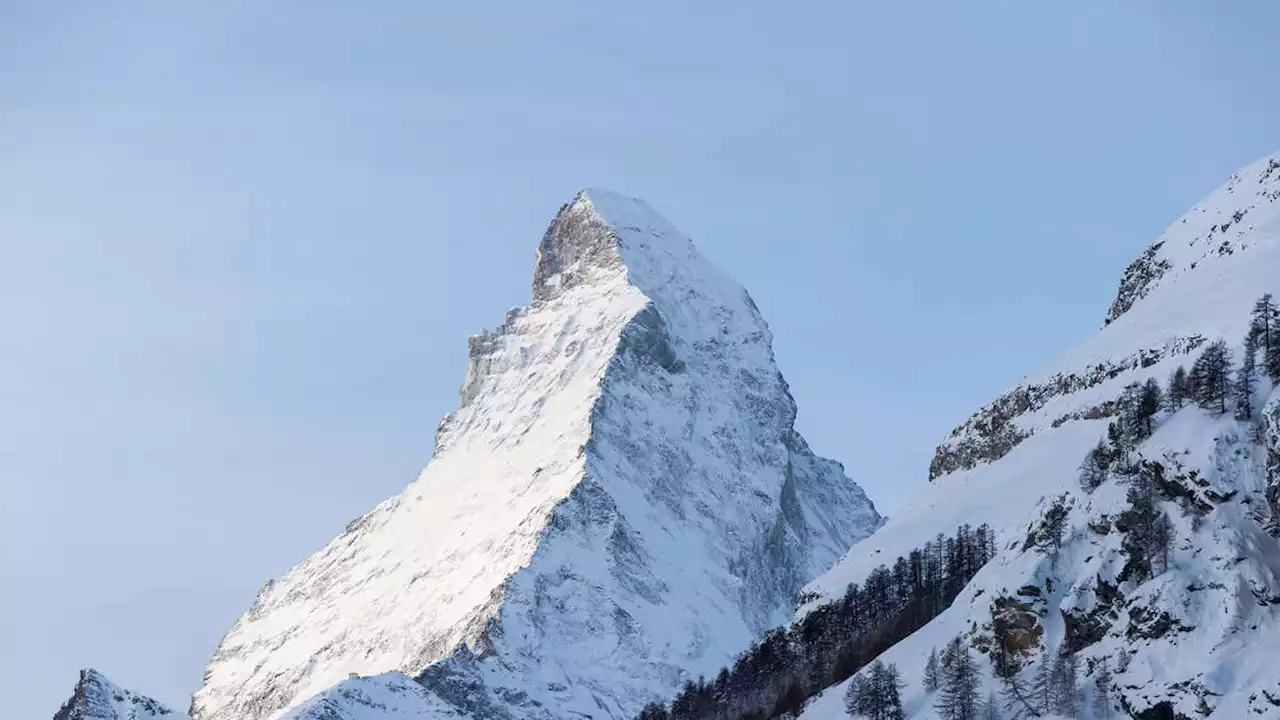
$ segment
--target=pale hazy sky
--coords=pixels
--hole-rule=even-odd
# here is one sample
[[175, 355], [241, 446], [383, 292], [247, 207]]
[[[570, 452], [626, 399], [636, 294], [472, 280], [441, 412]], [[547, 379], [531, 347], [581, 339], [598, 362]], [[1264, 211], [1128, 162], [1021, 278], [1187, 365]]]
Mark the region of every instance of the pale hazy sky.
[[349, 520], [407, 484], [430, 455], [435, 422], [454, 405], [465, 367], [465, 338], [528, 299], [534, 248], [553, 212], [581, 186], [598, 185], [647, 199], [749, 288], [775, 332], [777, 356], [800, 405], [799, 425], [817, 451], [837, 458], [890, 514], [923, 486], [933, 446], [975, 407], [1082, 339], [1099, 325], [1124, 265], [1178, 215], [1241, 166], [1280, 148], [1279, 7], [1271, 2], [606, 3], [228, 2], [65, 3], [0, 1], [0, 483], [0, 718], [49, 717], [87, 665], [183, 710], [217, 641], [262, 584], [321, 546]]

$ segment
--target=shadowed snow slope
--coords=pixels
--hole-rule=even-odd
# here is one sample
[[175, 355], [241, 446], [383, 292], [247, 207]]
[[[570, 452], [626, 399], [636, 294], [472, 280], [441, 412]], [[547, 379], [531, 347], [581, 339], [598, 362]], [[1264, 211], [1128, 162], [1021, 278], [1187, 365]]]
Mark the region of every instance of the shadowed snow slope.
[[[1077, 651], [1086, 674], [1086, 701], [1094, 693], [1092, 679], [1103, 662], [1111, 669], [1116, 709], [1165, 717], [1280, 718], [1280, 558], [1275, 501], [1280, 498], [1280, 395], [1263, 379], [1253, 399], [1254, 419], [1241, 421], [1190, 405], [1156, 415], [1156, 431], [1135, 450], [1144, 472], [1159, 480], [1159, 505], [1172, 519], [1175, 536], [1167, 570], [1148, 580], [1134, 570], [1124, 540], [1129, 530], [1115, 519], [1125, 508], [1130, 479], [1113, 475], [1091, 494], [1080, 489], [1078, 469], [1087, 452], [1104, 434], [1123, 386], [1153, 377], [1164, 383], [1174, 368], [1191, 365], [1208, 341], [1225, 338], [1238, 364], [1253, 305], [1263, 293], [1280, 293], [1280, 155], [1247, 166], [1176, 222], [1125, 271], [1119, 293], [1098, 333], [1045, 371], [1028, 378], [962, 424], [940, 448], [931, 469], [932, 485], [911, 505], [807, 588], [817, 598], [800, 611], [838, 595], [878, 566], [963, 523], [990, 523], [1000, 550], [944, 614], [888, 651], [883, 659], [898, 664], [908, 685], [904, 693], [909, 718], [934, 718], [933, 697], [921, 689], [921, 671], [930, 650], [960, 634], [980, 648], [991, 641], [996, 605], [1039, 629], [1046, 652]], [[1062, 497], [1069, 510], [1064, 545], [1055, 558], [1028, 546], [1028, 539], [1054, 497]], [[841, 696], [847, 682], [814, 699], [803, 717], [814, 719], [845, 717]], [[994, 689], [990, 663], [982, 659], [987, 689]], [[1087, 701], [1079, 717], [1094, 717]]]
[[[697, 253], [692, 242], [641, 201], [591, 189], [561, 208], [538, 248], [532, 305], [510, 311], [499, 329], [469, 338], [470, 362], [458, 409], [441, 421], [431, 462], [411, 486], [352, 523], [329, 545], [266, 587], [222, 640], [190, 709], [198, 720], [260, 720], [333, 702], [328, 718], [357, 718], [355, 696], [387, 693], [405, 703], [423, 702], [462, 716], [496, 718], [630, 717], [648, 700], [670, 695], [684, 679], [717, 669], [767, 628], [788, 619], [795, 592], [881, 523], [873, 506], [837, 463], [814, 456], [793, 428], [796, 408], [772, 355], [770, 331], [744, 289]], [[425, 700], [398, 675], [348, 681], [349, 674], [378, 675], [392, 670], [417, 678], [431, 693]]]

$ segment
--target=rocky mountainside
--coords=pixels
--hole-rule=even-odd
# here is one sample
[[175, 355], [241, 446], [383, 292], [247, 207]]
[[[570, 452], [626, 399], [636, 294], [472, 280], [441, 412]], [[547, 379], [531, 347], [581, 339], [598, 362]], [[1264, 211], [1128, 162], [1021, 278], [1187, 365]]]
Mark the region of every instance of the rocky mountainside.
[[86, 669], [81, 672], [71, 698], [53, 715], [53, 720], [151, 720], [157, 718], [168, 720], [188, 720], [183, 716], [176, 713], [153, 699], [126, 690], [114, 684], [96, 670]]
[[511, 310], [500, 327], [469, 339], [470, 361], [458, 408], [440, 423], [433, 456], [417, 481], [351, 524], [330, 544], [266, 587], [222, 640], [189, 711], [197, 720], [261, 720], [265, 718], [362, 718], [381, 707], [386, 717], [629, 718], [648, 700], [670, 696], [686, 678], [717, 669], [771, 626], [788, 621], [797, 591], [882, 523], [871, 502], [835, 462], [815, 456], [794, 429], [796, 407], [773, 358], [770, 330], [745, 290], [699, 254], [689, 239], [640, 201], [591, 189], [561, 208], [538, 248], [532, 305]]
[[[931, 485], [914, 503], [807, 588], [800, 618], [842, 597], [850, 583], [864, 583], [875, 568], [958, 526], [988, 524], [996, 535], [996, 552], [944, 612], [880, 656], [898, 667], [906, 684], [902, 696], [907, 718], [932, 718], [947, 700], [921, 682], [927, 656], [958, 636], [978, 662], [977, 697], [996, 696], [998, 717], [1027, 717], [1065, 711], [1010, 698], [1010, 686], [1032, 687], [1044, 667], [1078, 666], [1078, 696], [1062, 691], [1076, 718], [1126, 715], [1155, 718], [1280, 717], [1280, 551], [1276, 501], [1280, 494], [1280, 392], [1263, 369], [1250, 390], [1237, 394], [1235, 379], [1247, 353], [1262, 364], [1265, 351], [1243, 343], [1259, 316], [1254, 306], [1266, 293], [1280, 294], [1280, 161], [1280, 154], [1251, 164], [1179, 219], [1127, 268], [1100, 331], [1046, 370], [1027, 378], [960, 425], [940, 447], [930, 469]], [[1168, 398], [1176, 368], [1201, 371], [1221, 338], [1233, 369], [1224, 401]], [[807, 704], [804, 718], [845, 717], [845, 680]], [[1165, 401], [1150, 406], [1134, 421], [1135, 384], [1150, 380], [1165, 390]], [[1081, 473], [1087, 455], [1107, 460], [1096, 473]]]

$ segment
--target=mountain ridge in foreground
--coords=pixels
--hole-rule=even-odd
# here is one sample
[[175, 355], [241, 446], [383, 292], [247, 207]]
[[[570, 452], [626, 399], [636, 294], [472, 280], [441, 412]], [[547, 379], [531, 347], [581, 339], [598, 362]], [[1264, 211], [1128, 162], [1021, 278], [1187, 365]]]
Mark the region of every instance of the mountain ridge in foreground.
[[[921, 685], [926, 658], [958, 638], [977, 662], [976, 697], [994, 696], [999, 717], [1066, 714], [1058, 705], [1016, 697], [1063, 665], [1076, 667], [1075, 693], [1061, 692], [1074, 717], [1280, 718], [1280, 563], [1280, 392], [1265, 370], [1263, 340], [1244, 341], [1264, 315], [1275, 328], [1275, 310], [1260, 310], [1268, 294], [1280, 295], [1280, 160], [1280, 153], [1250, 164], [1176, 221], [1127, 268], [1100, 330], [1053, 365], [1027, 378], [964, 421], [938, 448], [925, 492], [807, 588], [799, 621], [867, 581], [876, 568], [959, 526], [989, 524], [997, 551], [943, 612], [879, 657], [898, 667], [905, 682], [902, 697], [908, 718], [926, 718], [951, 700]], [[807, 705], [803, 717], [813, 720], [842, 717], [849, 680], [841, 680]], [[1257, 366], [1251, 388], [1238, 392], [1239, 369], [1248, 354]], [[1224, 354], [1231, 371], [1214, 380], [1212, 354]], [[1190, 376], [1180, 384], [1172, 379], [1180, 367]], [[1149, 392], [1160, 401], [1146, 407]]]

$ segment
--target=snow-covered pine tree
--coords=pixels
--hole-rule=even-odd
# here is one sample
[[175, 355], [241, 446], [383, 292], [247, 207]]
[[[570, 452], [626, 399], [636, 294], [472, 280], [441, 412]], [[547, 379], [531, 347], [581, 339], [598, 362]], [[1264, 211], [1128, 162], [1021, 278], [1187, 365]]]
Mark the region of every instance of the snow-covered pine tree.
[[1099, 665], [1094, 678], [1095, 691], [1092, 704], [1094, 716], [1097, 720], [1102, 720], [1111, 716], [1112, 712], [1111, 694], [1112, 676], [1108, 668], [1105, 657]]
[[881, 714], [872, 720], [905, 720], [905, 713], [901, 698], [901, 690], [904, 685], [895, 664], [886, 665], [877, 661], [872, 670], [872, 681], [875, 686]]
[[1170, 551], [1176, 536], [1176, 530], [1168, 514], [1163, 510], [1159, 510], [1155, 525], [1152, 530], [1150, 542], [1150, 548], [1153, 565], [1153, 569], [1158, 567], [1160, 573], [1166, 572], [1169, 568], [1170, 560]]
[[1061, 546], [1067, 524], [1068, 510], [1066, 504], [1067, 495], [1064, 493], [1054, 499], [1049, 508], [1045, 511], [1040, 528], [1038, 546], [1041, 551], [1055, 559]]
[[1083, 489], [1090, 492], [1100, 486], [1106, 479], [1110, 465], [1111, 457], [1107, 446], [1104, 440], [1100, 439], [1098, 444], [1088, 452], [1080, 468], [1080, 483]]
[[1149, 377], [1143, 385], [1139, 407], [1139, 416], [1145, 426], [1144, 437], [1150, 437], [1154, 430], [1153, 423], [1154, 417], [1161, 407], [1163, 400], [1163, 392], [1157, 380]]
[[866, 675], [860, 674], [852, 678], [846, 690], [844, 698], [846, 712], [852, 717], [867, 716], [870, 709], [870, 680]]
[[1060, 653], [1055, 656], [1051, 670], [1053, 688], [1052, 692], [1053, 700], [1053, 712], [1058, 715], [1070, 718], [1076, 718], [1079, 710], [1078, 663], [1075, 655], [1070, 653]]
[[940, 685], [940, 672], [938, 655], [936, 648], [933, 648], [928, 657], [923, 673], [923, 686], [926, 691], [931, 693], [937, 691]]
[[1230, 393], [1231, 354], [1225, 342], [1220, 339], [1208, 345], [1193, 365], [1190, 376], [1194, 399], [1201, 408], [1221, 414], [1227, 411], [1227, 399]]
[[1170, 375], [1167, 392], [1165, 394], [1165, 406], [1172, 413], [1184, 406], [1191, 394], [1191, 389], [1186, 368], [1180, 365]]
[[941, 663], [942, 674], [940, 690], [933, 706], [945, 720], [977, 720], [980, 679], [980, 669], [968, 647], [960, 636], [956, 636], [943, 652]]
[[904, 720], [905, 716], [900, 695], [902, 683], [896, 666], [876, 661], [869, 669], [867, 673], [856, 676], [850, 684], [845, 696], [846, 711], [852, 716], [863, 717], [873, 720]]
[[1043, 649], [1037, 661], [1030, 686], [1030, 703], [1035, 712], [1042, 715], [1052, 712], [1055, 705], [1052, 660], [1049, 656], [1047, 649]]
[[1280, 383], [1280, 310], [1270, 293], [1262, 296], [1256, 303], [1252, 314], [1251, 329], [1258, 337], [1258, 345], [1263, 353], [1263, 365], [1267, 374], [1273, 382]]
[[1167, 514], [1159, 507], [1153, 480], [1145, 470], [1132, 480], [1127, 492], [1128, 507], [1117, 515], [1117, 525], [1124, 528], [1125, 535], [1121, 547], [1130, 558], [1124, 571], [1135, 573], [1135, 578], [1140, 580], [1157, 575], [1167, 570], [1169, 562], [1169, 551], [1175, 538], [1175, 529]]
[[1237, 370], [1232, 390], [1236, 406], [1235, 418], [1239, 420], [1248, 420], [1252, 418], [1253, 410], [1253, 397], [1257, 382], [1256, 357], [1259, 340], [1259, 332], [1254, 328], [1247, 334], [1243, 344], [1243, 354], [1241, 364]]
[[1125, 386], [1116, 402], [1118, 415], [1117, 420], [1125, 448], [1131, 448], [1147, 437], [1147, 422], [1143, 415], [1143, 384], [1136, 382], [1132, 382]]

